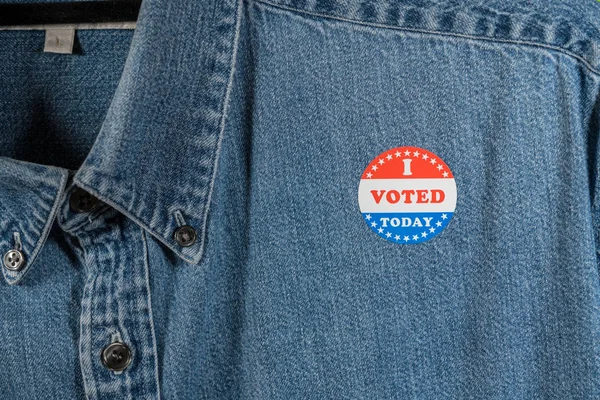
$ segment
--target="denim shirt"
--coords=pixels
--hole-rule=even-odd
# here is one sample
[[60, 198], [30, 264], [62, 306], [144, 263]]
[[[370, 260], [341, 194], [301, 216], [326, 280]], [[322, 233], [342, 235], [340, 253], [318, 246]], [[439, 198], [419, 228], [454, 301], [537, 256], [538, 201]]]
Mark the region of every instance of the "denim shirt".
[[3, 261], [0, 289], [0, 399], [600, 399], [599, 165], [600, 3], [593, 0], [201, 0], [144, 0], [135, 30], [78, 30], [75, 55], [43, 53], [44, 31], [0, 30], [0, 255]]

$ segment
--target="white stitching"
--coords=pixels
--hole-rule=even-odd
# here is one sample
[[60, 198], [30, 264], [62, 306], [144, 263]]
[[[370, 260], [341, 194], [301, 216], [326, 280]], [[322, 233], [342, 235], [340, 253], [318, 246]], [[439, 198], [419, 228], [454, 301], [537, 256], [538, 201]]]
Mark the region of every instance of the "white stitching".
[[582, 56], [567, 49], [550, 44], [516, 39], [503, 39], [485, 36], [478, 36], [451, 32], [422, 29], [368, 22], [331, 15], [324, 14], [273, 3], [266, 0], [248, 0], [282, 10], [319, 17], [327, 19], [342, 21], [370, 27], [382, 28], [400, 31], [451, 37], [455, 37], [467, 39], [501, 43], [510, 44], [517, 44], [553, 50], [574, 58], [582, 63], [589, 71], [600, 77], [600, 71], [596, 70], [593, 65]]

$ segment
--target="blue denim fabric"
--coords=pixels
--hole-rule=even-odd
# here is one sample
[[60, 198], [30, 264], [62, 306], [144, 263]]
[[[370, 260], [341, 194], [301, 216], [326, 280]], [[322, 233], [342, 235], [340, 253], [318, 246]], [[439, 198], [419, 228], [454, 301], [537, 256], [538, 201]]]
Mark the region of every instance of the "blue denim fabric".
[[[600, 284], [598, 264], [600, 236], [600, 147], [600, 4], [594, 1], [286, 0], [144, 0], [136, 31], [79, 31], [77, 55], [42, 54], [43, 31], [0, 31], [0, 256], [19, 245], [26, 261], [20, 272], [3, 268], [0, 286], [0, 399], [600, 399]], [[456, 210], [443, 232], [427, 242], [408, 245], [382, 239], [366, 225], [357, 200], [362, 172], [378, 154], [399, 146], [415, 146], [438, 154], [453, 172], [457, 193]], [[100, 352], [112, 341], [123, 341], [132, 350], [132, 363], [119, 373], [102, 365]], [[90, 213], [74, 213], [68, 202], [77, 186], [100, 198], [103, 205]], [[179, 246], [172, 233], [186, 223], [199, 234], [193, 246]]]

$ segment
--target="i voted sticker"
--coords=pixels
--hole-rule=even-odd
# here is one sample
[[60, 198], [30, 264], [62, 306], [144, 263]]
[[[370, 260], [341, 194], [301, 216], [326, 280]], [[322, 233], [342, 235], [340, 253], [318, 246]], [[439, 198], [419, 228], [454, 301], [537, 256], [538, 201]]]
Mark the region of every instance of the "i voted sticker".
[[451, 170], [439, 156], [425, 149], [411, 146], [404, 146], [391, 149], [374, 158], [364, 171], [360, 181], [358, 192], [359, 206], [364, 220], [373, 231], [383, 238], [394, 243], [415, 244], [430, 240], [442, 232], [448, 225], [454, 213], [457, 200], [456, 184]]

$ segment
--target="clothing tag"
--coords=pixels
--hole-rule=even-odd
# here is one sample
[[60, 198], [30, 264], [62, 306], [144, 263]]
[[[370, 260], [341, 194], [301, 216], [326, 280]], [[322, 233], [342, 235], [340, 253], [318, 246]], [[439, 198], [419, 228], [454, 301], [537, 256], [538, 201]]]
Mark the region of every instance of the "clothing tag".
[[72, 54], [74, 41], [75, 29], [65, 28], [61, 28], [55, 29], [49, 28], [51, 29], [46, 29], [45, 42], [44, 52], [57, 53], [68, 54]]

